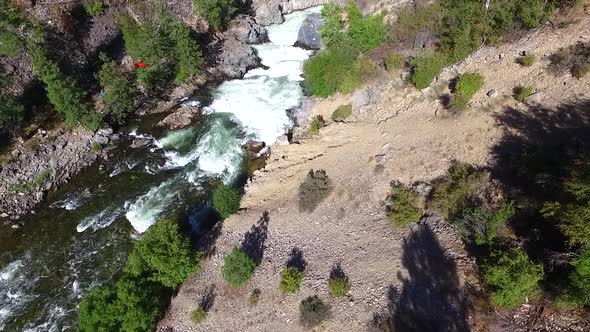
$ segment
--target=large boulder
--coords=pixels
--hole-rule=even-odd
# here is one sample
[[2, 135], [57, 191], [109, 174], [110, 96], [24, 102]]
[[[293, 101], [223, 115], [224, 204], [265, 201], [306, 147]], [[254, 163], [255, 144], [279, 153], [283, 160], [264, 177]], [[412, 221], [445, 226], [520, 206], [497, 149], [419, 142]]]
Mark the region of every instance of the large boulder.
[[195, 118], [201, 114], [198, 108], [189, 106], [183, 106], [171, 114], [166, 117], [158, 123], [158, 126], [166, 127], [175, 130], [184, 128], [190, 125]]
[[218, 60], [218, 65], [215, 70], [227, 78], [242, 78], [247, 71], [260, 66], [261, 61], [253, 47], [242, 42], [234, 38], [229, 38], [224, 40]]
[[323, 19], [319, 13], [312, 13], [307, 16], [304, 20], [298, 34], [298, 38], [294, 46], [299, 47], [310, 50], [318, 50], [324, 47], [323, 43], [321, 39], [320, 30], [324, 23]]
[[257, 23], [253, 17], [245, 15], [240, 15], [232, 22], [232, 27], [228, 30], [227, 34], [234, 36], [238, 40], [245, 43], [250, 44], [260, 44], [269, 41], [267, 31], [264, 27]]
[[276, 0], [259, 0], [257, 1], [253, 1], [253, 7], [255, 14], [256, 19], [260, 24], [265, 25], [278, 24], [283, 23], [284, 19], [281, 9], [280, 2]]

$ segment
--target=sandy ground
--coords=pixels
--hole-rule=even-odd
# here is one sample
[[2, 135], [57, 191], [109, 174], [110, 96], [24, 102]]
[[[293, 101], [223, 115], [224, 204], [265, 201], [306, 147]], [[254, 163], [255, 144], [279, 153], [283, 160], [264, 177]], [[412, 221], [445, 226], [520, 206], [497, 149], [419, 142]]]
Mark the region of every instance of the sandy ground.
[[[481, 166], [490, 162], [490, 149], [503, 136], [502, 124], [494, 117], [508, 107], [526, 108], [511, 98], [512, 90], [517, 84], [534, 84], [541, 94], [541, 102], [548, 106], [589, 96], [590, 78], [576, 80], [568, 74], [558, 77], [547, 71], [548, 56], [559, 48], [590, 39], [590, 17], [586, 17], [562, 29], [544, 27], [511, 44], [483, 48], [462, 63], [446, 70], [432, 89], [422, 92], [403, 84], [397, 73], [372, 84], [378, 95], [376, 102], [357, 111], [344, 123], [329, 123], [317, 136], [292, 145], [274, 146], [268, 165], [248, 184], [242, 204], [242, 211], [224, 222], [211, 257], [204, 262], [202, 271], [181, 286], [159, 328], [175, 331], [300, 331], [298, 305], [306, 297], [315, 293], [332, 306], [332, 318], [318, 327], [318, 331], [365, 331], [376, 314], [387, 313], [395, 323], [412, 321], [417, 324], [453, 324], [449, 331], [485, 330], [467, 303], [467, 289], [480, 289], [472, 273], [475, 268], [453, 231], [446, 223], [433, 218], [410, 229], [396, 229], [387, 222], [384, 205], [392, 179], [408, 183], [419, 180], [428, 181], [444, 174], [453, 159]], [[239, 246], [254, 235], [263, 246], [263, 256], [252, 280], [241, 289], [232, 289], [223, 282], [220, 274], [224, 256], [233, 246]], [[437, 97], [444, 93], [449, 79], [468, 71], [478, 71], [485, 79], [485, 87], [474, 98], [468, 110], [458, 115], [448, 114]], [[333, 184], [332, 194], [312, 213], [300, 212], [297, 203], [298, 187], [310, 169], [325, 169]], [[306, 263], [305, 276], [300, 292], [285, 296], [278, 290], [279, 276], [294, 248], [300, 249]], [[348, 296], [342, 299], [331, 299], [327, 285], [330, 269], [339, 262], [352, 283]], [[327, 120], [335, 108], [350, 101], [351, 96], [335, 96], [316, 103], [312, 114], [322, 114]], [[211, 305], [207, 319], [198, 326], [190, 322], [190, 312], [206, 298]], [[540, 60], [531, 67], [521, 67], [515, 61], [521, 51], [533, 52]], [[249, 305], [249, 296], [254, 287], [261, 290], [260, 302], [254, 306]], [[491, 99], [485, 93], [495, 88], [499, 96]], [[417, 308], [410, 318], [404, 316], [410, 308]], [[264, 211], [268, 211], [268, 222], [260, 221]]]

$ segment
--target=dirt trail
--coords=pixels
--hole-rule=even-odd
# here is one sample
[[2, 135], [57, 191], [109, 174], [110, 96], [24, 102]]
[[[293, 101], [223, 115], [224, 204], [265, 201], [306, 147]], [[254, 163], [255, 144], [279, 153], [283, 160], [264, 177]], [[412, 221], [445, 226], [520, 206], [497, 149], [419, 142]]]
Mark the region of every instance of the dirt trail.
[[[454, 330], [461, 331], [468, 325], [475, 331], [484, 329], [468, 309], [466, 289], [479, 287], [473, 273], [474, 265], [450, 226], [433, 218], [408, 230], [394, 229], [386, 220], [384, 204], [392, 179], [408, 183], [419, 180], [427, 181], [444, 174], [453, 159], [482, 166], [490, 162], [490, 149], [503, 136], [502, 124], [493, 116], [508, 107], [526, 108], [511, 99], [512, 89], [519, 84], [534, 84], [542, 94], [541, 103], [550, 106], [588, 96], [590, 77], [578, 81], [568, 74], [557, 78], [547, 71], [547, 56], [561, 47], [590, 39], [590, 17], [586, 17], [562, 29], [545, 27], [511, 44], [483, 48], [462, 63], [446, 70], [432, 89], [422, 92], [403, 84], [397, 77], [372, 83], [377, 98], [376, 102], [357, 111], [344, 123], [331, 123], [317, 136], [297, 144], [273, 147], [268, 166], [256, 175], [248, 186], [242, 205], [243, 210], [223, 223], [212, 257], [204, 262], [203, 270], [180, 288], [160, 326], [178, 331], [300, 331], [298, 303], [309, 295], [317, 294], [332, 306], [332, 319], [324, 323], [319, 331], [365, 331], [376, 314], [394, 315], [390, 320], [397, 327], [415, 323], [415, 327], [424, 329], [430, 324], [455, 323]], [[263, 256], [251, 282], [239, 290], [230, 289], [221, 278], [222, 257], [234, 246], [240, 246], [246, 237], [250, 243], [254, 239], [257, 254], [263, 249]], [[437, 96], [444, 93], [448, 80], [465, 71], [478, 71], [485, 79], [485, 87], [474, 98], [468, 110], [459, 115], [448, 115]], [[332, 193], [313, 213], [300, 213], [297, 202], [298, 187], [310, 169], [325, 169], [334, 185]], [[293, 295], [282, 295], [278, 289], [279, 275], [294, 248], [299, 248], [307, 265], [301, 290]], [[331, 299], [327, 286], [330, 270], [338, 261], [351, 281], [351, 292], [343, 299]], [[322, 114], [326, 120], [337, 106], [350, 102], [352, 96], [336, 96], [316, 102], [312, 114]], [[190, 322], [190, 313], [207, 294], [215, 294], [207, 320], [197, 326]], [[540, 60], [531, 67], [522, 67], [514, 62], [521, 51], [533, 52]], [[262, 291], [260, 302], [255, 306], [249, 306], [249, 294], [255, 287]], [[491, 99], [485, 94], [493, 88], [499, 96]], [[448, 266], [442, 275], [436, 265], [444, 263]], [[268, 222], [260, 221], [264, 211], [269, 213]], [[425, 309], [412, 311], [407, 308], [431, 308], [430, 313]], [[404, 309], [396, 310], [395, 301]]]

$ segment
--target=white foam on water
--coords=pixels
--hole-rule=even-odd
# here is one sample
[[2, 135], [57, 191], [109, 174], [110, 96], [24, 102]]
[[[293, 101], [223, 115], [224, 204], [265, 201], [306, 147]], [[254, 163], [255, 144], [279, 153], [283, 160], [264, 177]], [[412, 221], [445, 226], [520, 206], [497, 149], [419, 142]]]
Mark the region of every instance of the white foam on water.
[[37, 282], [38, 278], [32, 277], [27, 272], [27, 266], [30, 256], [26, 254], [18, 259], [10, 263], [0, 270], [0, 331], [4, 331], [6, 321], [12, 317], [14, 313], [25, 306], [36, 297], [28, 294]]
[[[206, 176], [220, 177], [224, 182], [229, 183], [239, 174], [243, 156], [242, 145], [249, 140], [263, 141], [270, 147], [279, 136], [284, 135], [292, 125], [286, 111], [300, 106], [303, 96], [300, 85], [303, 63], [312, 53], [292, 46], [296, 41], [301, 24], [308, 14], [321, 11], [321, 7], [315, 7], [307, 10], [286, 15], [284, 24], [267, 26], [270, 43], [255, 46], [263, 63], [268, 69], [258, 68], [247, 73], [244, 79], [226, 81], [213, 91], [213, 102], [203, 111], [207, 116], [207, 132], [203, 133], [195, 128], [172, 131], [154, 143], [158, 148], [163, 149], [167, 161], [161, 169], [183, 169], [178, 176], [150, 189], [146, 194], [127, 204], [126, 217], [138, 233], [145, 232], [176, 199], [176, 191], [180, 186], [178, 180], [198, 187]], [[230, 126], [227, 116], [212, 113], [230, 113], [232, 121], [241, 127]], [[199, 105], [199, 101], [186, 101], [185, 104]]]
[[89, 228], [93, 228], [93, 231], [110, 226], [123, 211], [124, 210], [120, 208], [112, 207], [105, 209], [98, 213], [88, 217], [83, 220], [78, 224], [76, 229], [78, 233], [84, 232]]

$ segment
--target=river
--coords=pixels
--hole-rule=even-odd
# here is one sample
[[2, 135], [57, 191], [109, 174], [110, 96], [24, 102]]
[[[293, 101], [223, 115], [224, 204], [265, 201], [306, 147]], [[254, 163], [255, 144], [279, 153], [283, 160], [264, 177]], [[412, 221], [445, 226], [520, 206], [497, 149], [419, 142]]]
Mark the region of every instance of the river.
[[[244, 155], [241, 146], [248, 141], [263, 141], [270, 145], [292, 125], [286, 111], [301, 106], [303, 95], [300, 85], [302, 64], [312, 52], [293, 47], [302, 21], [309, 13], [319, 12], [320, 8], [316, 7], [287, 15], [283, 24], [268, 27], [270, 43], [255, 46], [264, 65], [268, 67], [251, 70], [243, 79], [228, 81], [212, 89], [210, 98], [195, 97], [187, 103], [201, 103], [206, 113], [203, 121], [197, 126], [182, 130], [159, 133], [145, 120], [124, 132], [120, 145], [108, 160], [99, 162], [56, 192], [49, 195], [46, 203], [24, 219], [24, 226], [17, 228], [0, 225], [0, 331], [69, 331], [75, 329], [79, 302], [89, 289], [117, 277], [135, 240], [160, 218], [182, 211], [197, 211], [196, 207], [202, 206], [209, 195], [211, 180], [221, 180], [227, 183], [233, 182], [242, 174]], [[138, 138], [148, 142], [143, 148], [132, 148], [131, 143]], [[191, 218], [194, 227], [198, 227], [199, 218]]]

